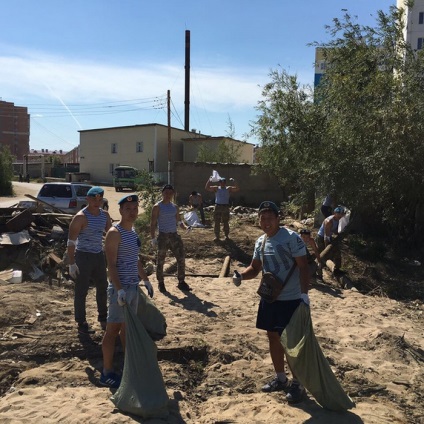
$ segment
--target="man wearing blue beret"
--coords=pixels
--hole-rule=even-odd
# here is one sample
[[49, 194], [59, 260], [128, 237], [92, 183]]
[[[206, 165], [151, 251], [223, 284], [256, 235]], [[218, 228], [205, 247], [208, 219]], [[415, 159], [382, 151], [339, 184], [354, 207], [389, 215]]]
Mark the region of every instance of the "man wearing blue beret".
[[103, 188], [95, 186], [88, 191], [86, 197], [88, 205], [76, 214], [70, 223], [67, 246], [67, 253], [69, 261], [69, 273], [75, 282], [74, 307], [76, 320], [79, 334], [90, 334], [94, 333], [86, 320], [86, 301], [90, 280], [94, 282], [96, 289], [96, 298], [98, 313], [98, 320], [104, 330], [106, 326], [107, 310], [107, 282], [106, 265], [102, 242], [104, 233], [108, 231], [111, 226], [111, 219], [109, 213], [101, 208], [104, 192]]
[[125, 320], [123, 306], [130, 308], [137, 314], [138, 302], [138, 290], [140, 279], [147, 290], [150, 297], [153, 297], [153, 288], [142, 265], [139, 256], [141, 241], [133, 226], [138, 216], [138, 195], [133, 194], [125, 196], [118, 202], [121, 218], [118, 224], [112, 226], [106, 235], [105, 246], [109, 277], [108, 296], [109, 306], [106, 331], [102, 342], [103, 360], [103, 369], [100, 379], [101, 385], [113, 388], [119, 388], [121, 377], [113, 371], [113, 361], [116, 337], [120, 336], [122, 345], [125, 349]]

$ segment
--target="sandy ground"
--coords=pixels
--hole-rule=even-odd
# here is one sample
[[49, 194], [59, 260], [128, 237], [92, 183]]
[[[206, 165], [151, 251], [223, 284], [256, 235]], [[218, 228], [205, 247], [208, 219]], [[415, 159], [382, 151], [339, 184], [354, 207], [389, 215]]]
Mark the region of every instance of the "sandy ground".
[[[152, 419], [147, 421], [118, 411], [109, 399], [112, 391], [97, 384], [102, 364], [101, 347], [102, 332], [95, 321], [94, 290], [89, 291], [88, 308], [90, 321], [96, 328], [96, 334], [88, 338], [78, 337], [73, 319], [73, 282], [50, 286], [44, 282], [25, 282], [21, 284], [0, 284], [0, 423], [7, 423], [217, 423], [388, 423], [424, 423], [424, 325], [422, 301], [401, 302], [383, 297], [366, 296], [356, 291], [339, 289], [327, 272], [323, 283], [313, 285], [310, 291], [311, 311], [315, 333], [322, 349], [339, 381], [356, 403], [356, 407], [343, 414], [322, 409], [311, 395], [295, 406], [287, 405], [282, 393], [263, 394], [259, 388], [274, 375], [265, 334], [254, 327], [258, 300], [256, 290], [259, 280], [246, 281], [237, 289], [228, 278], [212, 278], [220, 272], [225, 256], [232, 254], [231, 269], [242, 268], [248, 256], [260, 231], [254, 224], [232, 228], [232, 243], [214, 246], [212, 229], [196, 229], [183, 236], [187, 249], [187, 273], [211, 275], [207, 277], [188, 276], [186, 280], [194, 289], [188, 294], [178, 291], [175, 277], [167, 277], [166, 284], [169, 292], [165, 295], [156, 290], [154, 300], [167, 319], [168, 335], [157, 344], [159, 363], [169, 398], [169, 416], [168, 420]], [[122, 366], [123, 354], [118, 346], [116, 360]], [[156, 280], [150, 277], [156, 289]]]

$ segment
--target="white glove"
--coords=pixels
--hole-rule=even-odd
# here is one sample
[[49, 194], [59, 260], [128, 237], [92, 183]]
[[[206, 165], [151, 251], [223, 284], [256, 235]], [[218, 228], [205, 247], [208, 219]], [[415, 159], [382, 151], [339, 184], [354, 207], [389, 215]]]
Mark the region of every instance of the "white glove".
[[239, 286], [240, 286], [242, 281], [242, 277], [238, 271], [236, 270], [235, 269], [233, 276], [233, 284], [238, 287]]
[[120, 306], [124, 306], [126, 303], [126, 294], [125, 290], [121, 289], [118, 292], [118, 303]]
[[301, 293], [301, 300], [308, 306], [310, 306], [310, 302], [308, 294], [304, 293]]
[[69, 268], [69, 275], [74, 279], [76, 279], [78, 274], [79, 274], [79, 269], [76, 263], [72, 264], [70, 264], [68, 268]]
[[151, 239], [151, 244], [152, 248], [156, 249], [158, 244], [158, 242], [156, 238], [152, 238], [154, 239]]
[[150, 281], [146, 280], [147, 281], [143, 281], [143, 283], [147, 290], [150, 297], [153, 298], [154, 292], [152, 284], [151, 285]]

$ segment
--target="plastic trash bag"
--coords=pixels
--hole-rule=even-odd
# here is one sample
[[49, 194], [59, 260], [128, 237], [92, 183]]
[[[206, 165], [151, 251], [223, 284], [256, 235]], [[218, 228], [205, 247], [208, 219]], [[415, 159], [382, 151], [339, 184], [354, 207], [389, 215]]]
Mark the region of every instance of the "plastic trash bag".
[[120, 386], [111, 398], [116, 407], [122, 411], [140, 416], [144, 419], [153, 418], [167, 418], [169, 414], [168, 405], [169, 400], [157, 359], [157, 348], [141, 322], [135, 313], [129, 308], [124, 305], [124, 311], [126, 327], [126, 344], [124, 368]]
[[139, 286], [139, 295], [138, 304], [137, 315], [141, 322], [153, 341], [157, 341], [161, 339], [166, 336], [166, 332], [167, 326], [165, 317], [152, 300], [145, 294], [143, 290]]
[[333, 372], [318, 343], [313, 331], [311, 316], [309, 307], [301, 302], [281, 336], [280, 340], [284, 348], [288, 364], [300, 383], [311, 393], [320, 405], [330, 410], [337, 411], [344, 411], [355, 407], [355, 403], [352, 400], [345, 392]]
[[345, 208], [345, 210], [346, 214], [339, 220], [338, 229], [338, 233], [339, 233], [343, 232], [346, 226], [348, 225], [350, 218], [351, 211], [349, 209]]
[[210, 178], [211, 183], [212, 182], [216, 182], [220, 181], [221, 178], [219, 174], [216, 170], [213, 170], [212, 175]]
[[203, 228], [206, 226], [201, 223], [197, 214], [195, 211], [191, 211], [184, 214], [184, 219], [189, 226], [195, 228]]

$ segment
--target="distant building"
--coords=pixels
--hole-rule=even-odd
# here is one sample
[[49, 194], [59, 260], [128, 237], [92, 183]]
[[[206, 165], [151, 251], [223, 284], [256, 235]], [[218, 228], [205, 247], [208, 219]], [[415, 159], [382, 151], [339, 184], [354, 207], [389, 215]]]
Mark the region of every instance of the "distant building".
[[15, 156], [18, 161], [23, 160], [24, 155], [28, 154], [29, 150], [30, 124], [30, 115], [29, 115], [26, 107], [16, 106], [12, 102], [0, 101], [0, 145], [9, 147], [11, 154]]
[[[397, 8], [403, 8], [405, 11], [404, 20], [405, 18], [404, 39], [405, 41], [410, 44], [411, 48], [415, 50], [422, 50], [424, 47], [424, 0], [414, 0], [414, 4], [413, 7], [407, 6], [408, 0], [397, 0]], [[324, 57], [324, 51], [322, 47], [317, 47], [315, 50], [315, 64], [314, 87], [318, 86], [326, 70], [328, 64]]]
[[174, 163], [180, 161], [196, 161], [199, 144], [207, 143], [213, 150], [218, 144], [223, 139], [240, 146], [240, 162], [253, 163], [253, 155], [254, 145], [223, 137], [212, 137], [192, 131], [187, 131], [170, 127], [170, 144], [168, 140], [168, 126], [154, 123], [148, 124], [86, 130], [80, 130], [80, 144], [79, 149], [81, 173], [89, 173], [91, 180], [100, 183], [112, 183], [114, 169], [121, 165], [133, 166], [139, 170], [145, 170], [153, 174], [157, 181], [165, 182], [173, 180], [172, 172]]
[[409, 43], [414, 50], [422, 50], [424, 47], [424, 0], [415, 0], [413, 7], [407, 5], [407, 0], [397, 0], [397, 7], [405, 9], [405, 22], [404, 37], [405, 41]]

